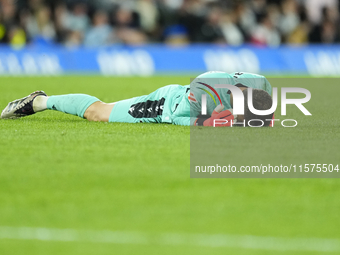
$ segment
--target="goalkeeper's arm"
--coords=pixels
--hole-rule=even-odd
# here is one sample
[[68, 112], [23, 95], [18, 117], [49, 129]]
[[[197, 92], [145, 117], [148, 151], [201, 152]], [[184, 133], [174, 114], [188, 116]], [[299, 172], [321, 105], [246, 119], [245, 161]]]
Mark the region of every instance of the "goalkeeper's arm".
[[237, 116], [232, 114], [232, 110], [233, 109], [221, 111], [224, 107], [223, 105], [219, 105], [213, 112], [211, 117], [209, 118], [197, 118], [194, 124], [196, 126], [204, 126], [223, 127], [228, 127], [232, 126], [235, 122], [237, 118]]
[[187, 126], [191, 125], [198, 126], [232, 126], [232, 125], [236, 120], [237, 116], [232, 114], [232, 109], [223, 111], [224, 106], [222, 105], [218, 105], [213, 112], [211, 117], [178, 117], [173, 119], [173, 124], [178, 125], [182, 125]]

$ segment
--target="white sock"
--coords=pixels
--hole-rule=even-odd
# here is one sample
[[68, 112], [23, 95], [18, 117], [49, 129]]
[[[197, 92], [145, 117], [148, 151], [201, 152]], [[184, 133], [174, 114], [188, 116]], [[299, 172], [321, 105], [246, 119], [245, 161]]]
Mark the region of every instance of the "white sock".
[[47, 110], [47, 101], [49, 97], [45, 96], [37, 96], [33, 101], [33, 108], [34, 112], [40, 112], [46, 110]]

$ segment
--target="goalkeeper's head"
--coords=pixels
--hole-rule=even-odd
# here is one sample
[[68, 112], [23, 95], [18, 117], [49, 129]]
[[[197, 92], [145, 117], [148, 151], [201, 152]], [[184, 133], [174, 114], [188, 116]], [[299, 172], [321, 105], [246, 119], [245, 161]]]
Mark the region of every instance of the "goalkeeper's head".
[[[248, 126], [248, 123], [251, 119], [251, 126], [269, 126], [271, 122], [270, 120], [273, 118], [273, 114], [267, 115], [262, 116], [254, 114], [249, 110], [248, 103], [248, 92], [247, 88], [243, 87], [242, 89], [241, 87], [244, 97], [244, 115], [238, 115], [237, 121], [242, 123], [245, 119], [246, 126]], [[271, 108], [273, 102], [272, 98], [269, 94], [269, 93], [263, 90], [259, 89], [252, 89], [252, 95], [253, 107], [258, 110], [267, 110]], [[260, 121], [259, 120], [263, 120], [263, 123]]]

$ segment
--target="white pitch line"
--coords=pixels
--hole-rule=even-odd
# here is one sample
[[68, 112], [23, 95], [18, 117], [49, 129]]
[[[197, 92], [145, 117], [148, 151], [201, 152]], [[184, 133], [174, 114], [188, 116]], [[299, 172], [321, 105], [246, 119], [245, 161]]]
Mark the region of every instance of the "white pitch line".
[[189, 246], [204, 247], [211, 247], [253, 249], [283, 251], [301, 251], [324, 252], [340, 252], [340, 239], [312, 238], [289, 238], [242, 235], [228, 235], [220, 234], [216, 235], [204, 234], [191, 234], [165, 233], [153, 234], [141, 232], [107, 231], [84, 230], [68, 229], [41, 228], [23, 227], [12, 227], [0, 226], [0, 239], [28, 240], [49, 241], [74, 242], [109, 243], [116, 244], [132, 244], [155, 245]]

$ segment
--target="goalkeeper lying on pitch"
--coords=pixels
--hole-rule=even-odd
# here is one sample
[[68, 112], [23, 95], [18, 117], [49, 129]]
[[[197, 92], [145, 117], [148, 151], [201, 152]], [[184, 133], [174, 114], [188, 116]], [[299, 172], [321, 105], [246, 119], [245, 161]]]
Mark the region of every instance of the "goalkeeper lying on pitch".
[[[229, 126], [233, 123], [248, 122], [248, 120], [257, 119], [263, 120], [265, 126], [269, 126], [272, 115], [268, 116], [258, 116], [251, 113], [247, 106], [247, 88], [253, 88], [253, 106], [258, 110], [266, 110], [272, 107], [271, 86], [265, 77], [260, 75], [245, 73], [236, 73], [230, 74], [223, 72], [208, 72], [197, 77], [191, 84], [186, 86], [178, 85], [169, 85], [161, 88], [148, 95], [133, 98], [112, 103], [104, 103], [95, 97], [82, 94], [73, 94], [54, 96], [48, 96], [42, 91], [35, 92], [24, 98], [10, 102], [1, 115], [1, 119], [14, 119], [26, 116], [49, 109], [75, 115], [90, 121], [137, 123], [171, 123], [177, 125], [191, 125], [214, 126], [214, 120], [222, 120], [223, 124], [215, 126]], [[226, 84], [233, 85], [242, 90], [245, 100], [245, 111], [244, 115], [233, 115], [232, 111], [233, 101], [233, 96], [230, 90], [226, 89], [216, 88], [216, 84]], [[202, 94], [206, 94], [206, 109], [207, 115], [201, 115]]]

